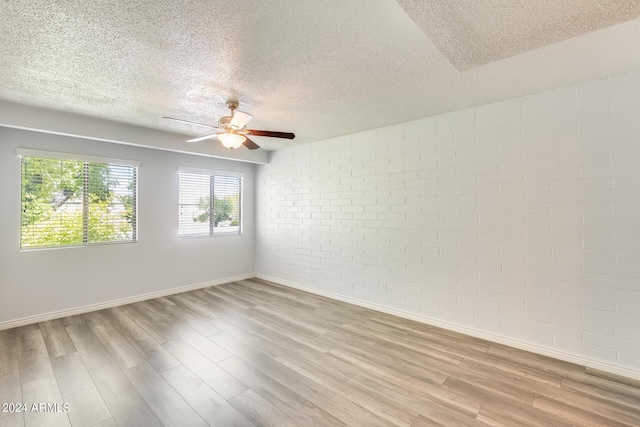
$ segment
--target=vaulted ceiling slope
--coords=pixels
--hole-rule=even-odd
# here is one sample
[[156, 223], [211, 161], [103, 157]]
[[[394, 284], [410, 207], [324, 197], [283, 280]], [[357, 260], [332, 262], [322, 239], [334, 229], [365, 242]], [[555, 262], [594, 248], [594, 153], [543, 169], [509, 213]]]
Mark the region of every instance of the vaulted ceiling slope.
[[271, 150], [294, 144], [320, 140], [640, 69], [640, 36], [639, 1], [558, 0], [545, 2], [490, 0], [469, 1], [367, 0], [182, 1], [114, 0], [10, 0], [0, 4], [0, 99], [71, 112], [190, 135], [203, 135], [207, 130], [161, 119], [165, 115], [212, 124], [228, 112], [223, 102], [231, 96], [241, 101], [241, 109], [254, 115], [252, 127], [296, 132], [295, 141], [255, 138], [259, 145]]
[[410, 17], [426, 34], [457, 70], [464, 71], [509, 57], [635, 19], [640, 17], [640, 1], [618, 0], [566, 0], [542, 1], [520, 0], [501, 1], [491, 0], [475, 0], [471, 3], [467, 0], [397, 0]]

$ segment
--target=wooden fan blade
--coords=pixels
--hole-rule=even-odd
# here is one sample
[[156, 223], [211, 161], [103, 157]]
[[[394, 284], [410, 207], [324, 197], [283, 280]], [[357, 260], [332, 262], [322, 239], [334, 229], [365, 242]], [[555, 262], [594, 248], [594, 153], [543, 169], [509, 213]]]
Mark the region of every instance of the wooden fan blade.
[[260, 130], [246, 129], [247, 133], [251, 135], [269, 137], [289, 139], [294, 139], [295, 137], [294, 133], [282, 132]]
[[198, 142], [209, 139], [215, 138], [218, 134], [219, 133], [215, 133], [213, 134], [207, 135], [188, 140], [185, 142]]
[[218, 126], [211, 125], [195, 122], [190, 121], [176, 118], [165, 116], [164, 116], [161, 118], [172, 120], [189, 124], [201, 126], [206, 127], [214, 128], [218, 128]]
[[244, 146], [251, 150], [258, 149], [261, 147], [258, 145], [253, 141], [245, 136], [246, 140], [243, 143]]

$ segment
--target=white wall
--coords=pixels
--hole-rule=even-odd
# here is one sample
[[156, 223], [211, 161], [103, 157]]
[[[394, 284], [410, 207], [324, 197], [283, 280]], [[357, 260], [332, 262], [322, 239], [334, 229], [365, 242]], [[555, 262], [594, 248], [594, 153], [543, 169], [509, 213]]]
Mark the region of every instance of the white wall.
[[[254, 166], [250, 164], [175, 153], [20, 130], [0, 128], [0, 324], [7, 321], [145, 294], [254, 272]], [[15, 149], [19, 147], [142, 161], [138, 177], [138, 206], [139, 242], [132, 244], [122, 244], [21, 252], [19, 248], [20, 236], [20, 161]], [[245, 172], [244, 215], [244, 235], [231, 237], [179, 239], [177, 235], [178, 207], [178, 190], [177, 169], [181, 166]]]
[[[273, 153], [271, 164], [256, 167], [257, 273], [282, 281], [399, 310], [520, 343], [556, 354], [572, 355], [640, 373], [640, 74], [636, 73], [338, 138]], [[381, 281], [388, 282], [388, 292], [381, 291]]]

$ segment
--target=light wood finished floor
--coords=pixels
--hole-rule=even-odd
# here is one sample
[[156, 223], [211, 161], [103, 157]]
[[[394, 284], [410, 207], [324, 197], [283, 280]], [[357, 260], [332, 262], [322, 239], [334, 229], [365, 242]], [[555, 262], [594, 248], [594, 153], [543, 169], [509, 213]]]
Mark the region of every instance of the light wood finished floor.
[[0, 426], [213, 426], [467, 426], [640, 426], [640, 382], [540, 356], [254, 279], [195, 291], [0, 332], [0, 402], [69, 403], [70, 413], [0, 413]]

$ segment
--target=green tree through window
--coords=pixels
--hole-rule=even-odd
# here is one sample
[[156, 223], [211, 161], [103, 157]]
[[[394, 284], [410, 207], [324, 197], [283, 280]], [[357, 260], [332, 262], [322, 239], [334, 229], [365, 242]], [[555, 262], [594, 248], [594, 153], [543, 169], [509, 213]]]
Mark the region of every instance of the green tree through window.
[[[232, 216], [230, 216], [234, 209], [231, 201], [226, 198], [223, 199], [214, 197], [214, 214], [213, 216], [214, 226], [218, 226], [221, 221], [230, 220]], [[198, 203], [198, 207], [204, 211], [193, 219], [195, 221], [205, 223], [209, 221], [211, 217], [210, 210], [210, 197], [201, 197]]]

